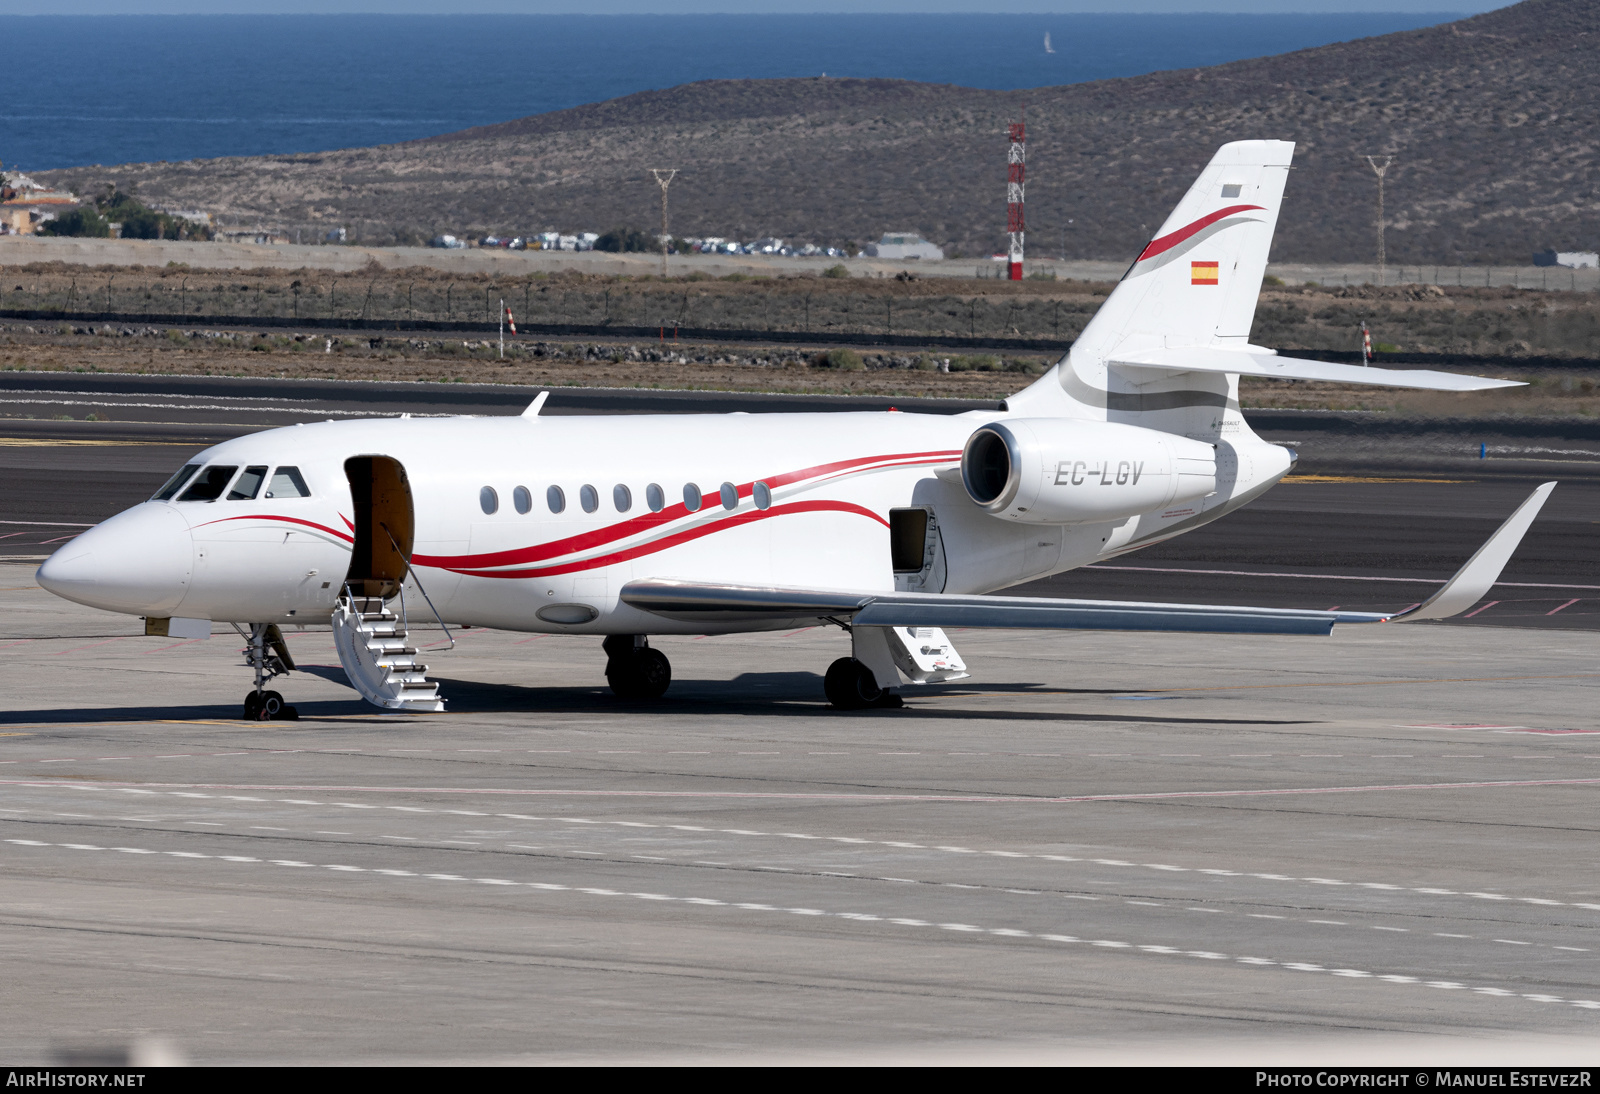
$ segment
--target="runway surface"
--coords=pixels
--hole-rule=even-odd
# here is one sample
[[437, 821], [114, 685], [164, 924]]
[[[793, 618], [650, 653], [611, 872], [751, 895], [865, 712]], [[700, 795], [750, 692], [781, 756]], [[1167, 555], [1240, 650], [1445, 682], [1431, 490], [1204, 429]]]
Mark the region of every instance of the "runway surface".
[[[1303, 455], [1295, 476], [1249, 506], [1205, 528], [1112, 562], [1021, 587], [1018, 592], [1041, 595], [1377, 610], [1400, 609], [1423, 599], [1455, 570], [1538, 483], [1554, 479], [1562, 483], [1505, 573], [1504, 581], [1472, 616], [1451, 625], [1600, 629], [1600, 435], [1589, 437], [1582, 423], [1562, 423], [1546, 436], [1537, 423], [1390, 423], [1351, 417], [1264, 412], [1250, 417], [1265, 438], [1294, 445]], [[0, 558], [42, 558], [87, 526], [147, 497], [196, 450], [227, 437], [302, 421], [384, 414], [519, 414], [536, 391], [510, 386], [31, 373], [1, 375], [0, 424]], [[556, 388], [546, 414], [879, 409], [953, 413], [997, 405], [951, 401]], [[1489, 461], [1467, 458], [1491, 441], [1500, 453]]]
[[659, 705], [625, 705], [605, 692], [597, 640], [465, 630], [455, 653], [430, 650], [450, 713], [409, 718], [372, 711], [343, 684], [326, 630], [288, 635], [301, 669], [278, 683], [304, 716], [296, 724], [235, 721], [248, 679], [231, 632], [202, 643], [142, 637], [136, 622], [52, 599], [16, 564], [1, 566], [0, 886], [0, 1055], [20, 1063], [158, 1036], [194, 1062], [687, 1058], [929, 1059], [928, 1052], [1012, 1060], [1063, 1048], [1125, 1045], [1124, 1060], [1182, 1059], [1198, 1045], [1245, 1064], [1286, 1043], [1433, 1043], [1432, 1056], [1457, 1060], [1495, 1043], [1515, 1062], [1542, 1060], [1539, 1038], [1592, 1046], [1600, 995], [1600, 878], [1594, 867], [1600, 640], [1586, 633], [1428, 626], [1345, 628], [1332, 638], [955, 632], [974, 679], [912, 696], [904, 710], [842, 715], [823, 706], [819, 673], [847, 648], [839, 631], [658, 641], [676, 667], [674, 687]]

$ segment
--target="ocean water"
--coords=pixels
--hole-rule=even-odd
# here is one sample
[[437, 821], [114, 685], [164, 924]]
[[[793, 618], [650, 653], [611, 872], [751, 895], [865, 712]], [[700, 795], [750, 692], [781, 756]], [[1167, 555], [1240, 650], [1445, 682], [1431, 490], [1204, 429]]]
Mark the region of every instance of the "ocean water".
[[705, 79], [816, 76], [890, 77], [998, 89], [1039, 87], [1214, 64], [1429, 25], [1457, 17], [1451, 14], [1358, 13], [1301, 15], [1005, 15], [407, 16], [0, 16], [0, 162], [26, 170], [126, 162], [313, 151], [402, 141]]

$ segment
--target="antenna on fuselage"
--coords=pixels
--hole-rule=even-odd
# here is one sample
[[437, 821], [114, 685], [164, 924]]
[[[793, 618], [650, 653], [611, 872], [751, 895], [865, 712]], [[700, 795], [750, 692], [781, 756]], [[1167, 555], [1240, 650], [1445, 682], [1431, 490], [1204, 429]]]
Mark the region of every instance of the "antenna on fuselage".
[[537, 417], [549, 396], [549, 391], [541, 391], [523, 412], [521, 416], [528, 417]]

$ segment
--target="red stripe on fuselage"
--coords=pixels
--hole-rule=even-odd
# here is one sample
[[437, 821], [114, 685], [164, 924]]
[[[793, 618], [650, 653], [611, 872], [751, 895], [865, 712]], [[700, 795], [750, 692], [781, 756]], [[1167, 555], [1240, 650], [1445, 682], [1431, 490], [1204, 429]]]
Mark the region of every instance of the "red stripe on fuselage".
[[1181, 243], [1215, 222], [1237, 213], [1265, 209], [1257, 205], [1235, 205], [1207, 215], [1167, 235], [1153, 239], [1141, 253], [1136, 261], [1142, 261], [1159, 255]]
[[[452, 556], [414, 555], [411, 561], [416, 565], [455, 570], [465, 567], [474, 569], [531, 563], [605, 546], [692, 515], [683, 503], [667, 506], [660, 513], [648, 513], [601, 528], [541, 544], [504, 551]], [[839, 461], [740, 484], [736, 487], [739, 499], [752, 497], [754, 481], [763, 481], [774, 489], [807, 479], [832, 477], [856, 471], [881, 469], [867, 465], [881, 464], [883, 468], [945, 462], [960, 457], [960, 450], [885, 455]], [[708, 492], [707, 499], [715, 498], [715, 494]]]
[[512, 570], [485, 570], [453, 565], [441, 565], [437, 562], [423, 563], [416, 557], [412, 562], [476, 577], [512, 579], [545, 577], [592, 569], [596, 569], [648, 555], [734, 527], [773, 517], [810, 512], [839, 512], [865, 516], [888, 528], [890, 523], [877, 513], [863, 506], [845, 502], [814, 500], [775, 505], [767, 510], [752, 509], [739, 512], [710, 524], [684, 529], [670, 535], [604, 555], [553, 566]]
[[[195, 527], [204, 527], [219, 523], [242, 520], [263, 520], [284, 522], [313, 528], [332, 535], [348, 543], [354, 543], [353, 537], [337, 530], [318, 523], [297, 518], [266, 514], [246, 514], [208, 522]], [[341, 513], [341, 518], [349, 522]]]

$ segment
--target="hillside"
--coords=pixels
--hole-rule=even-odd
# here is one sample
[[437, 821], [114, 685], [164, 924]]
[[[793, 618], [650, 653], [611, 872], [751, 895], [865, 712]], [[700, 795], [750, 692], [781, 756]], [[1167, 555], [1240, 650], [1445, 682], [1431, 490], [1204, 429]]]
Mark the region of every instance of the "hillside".
[[1004, 125], [1025, 103], [1030, 137], [1029, 219], [1033, 252], [1113, 259], [1137, 252], [1216, 145], [1232, 138], [1275, 137], [1297, 140], [1297, 160], [1273, 258], [1280, 261], [1365, 261], [1373, 254], [1374, 180], [1360, 153], [1394, 151], [1388, 191], [1390, 261], [1400, 263], [1525, 263], [1534, 249], [1599, 246], [1600, 0], [1528, 0], [1515, 6], [1450, 24], [1209, 68], [1016, 93], [886, 80], [819, 79], [703, 82], [403, 144], [318, 154], [96, 167], [50, 173], [49, 182], [88, 192], [112, 180], [142, 196], [305, 231], [350, 224], [365, 241], [417, 240], [439, 232], [569, 230], [655, 224], [659, 198], [646, 167], [680, 167], [672, 192], [673, 232], [837, 243], [872, 239], [886, 229], [914, 229], [970, 255], [997, 245], [1004, 220]]

